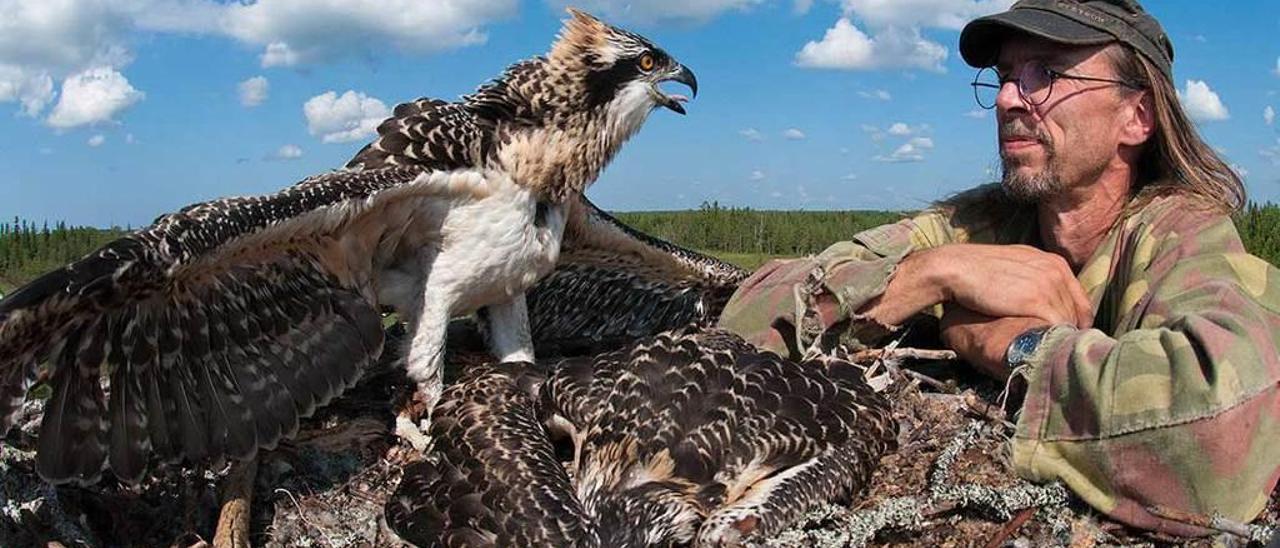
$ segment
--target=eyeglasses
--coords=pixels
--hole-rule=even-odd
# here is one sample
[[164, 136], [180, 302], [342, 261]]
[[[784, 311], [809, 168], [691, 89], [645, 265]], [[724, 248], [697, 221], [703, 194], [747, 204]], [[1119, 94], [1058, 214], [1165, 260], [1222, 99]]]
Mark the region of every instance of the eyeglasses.
[[979, 70], [972, 84], [976, 100], [980, 107], [987, 109], [995, 109], [997, 97], [1004, 84], [1010, 81], [1016, 82], [1020, 96], [1030, 106], [1039, 106], [1047, 102], [1052, 93], [1054, 82], [1061, 79], [1099, 82], [1120, 85], [1137, 91], [1143, 87], [1121, 80], [1067, 74], [1052, 69], [1039, 62], [1031, 62], [1023, 65], [1020, 74], [1007, 76], [1002, 79], [994, 68], [988, 67]]

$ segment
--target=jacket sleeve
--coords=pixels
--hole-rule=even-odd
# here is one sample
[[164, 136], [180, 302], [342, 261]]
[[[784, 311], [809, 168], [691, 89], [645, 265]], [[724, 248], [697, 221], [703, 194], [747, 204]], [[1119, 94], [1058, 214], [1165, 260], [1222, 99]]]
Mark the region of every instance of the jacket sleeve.
[[815, 256], [798, 259], [770, 261], [756, 271], [737, 290], [720, 316], [719, 325], [742, 336], [754, 345], [797, 358], [813, 345], [822, 342], [825, 336], [834, 334], [847, 341], [851, 339], [868, 343], [892, 330], [895, 326], [881, 326], [855, 312], [884, 292], [900, 261], [911, 251], [949, 243], [955, 236], [945, 212], [931, 209], [914, 218], [860, 232], [849, 241], [836, 243]]
[[1111, 276], [1124, 276], [1104, 298], [1114, 300], [1113, 334], [1062, 326], [1051, 329], [1026, 371], [1027, 395], [1013, 441], [1013, 463], [1018, 474], [1035, 481], [1062, 480], [1093, 507], [1134, 526], [1184, 535], [1204, 534], [1203, 530], [1160, 519], [1148, 509], [1157, 505], [1205, 515], [1219, 514], [1240, 521], [1250, 521], [1263, 510], [1280, 474], [1280, 348], [1280, 271], [1245, 252], [1230, 219], [1220, 215], [1214, 220], [1129, 237]]

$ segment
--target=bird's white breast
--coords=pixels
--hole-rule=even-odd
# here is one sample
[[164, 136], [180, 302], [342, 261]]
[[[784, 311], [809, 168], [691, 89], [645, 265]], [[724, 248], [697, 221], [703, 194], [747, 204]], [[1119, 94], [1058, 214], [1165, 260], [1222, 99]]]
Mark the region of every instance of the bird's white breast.
[[553, 269], [559, 254], [565, 223], [564, 205], [546, 206], [540, 220], [537, 196], [530, 190], [514, 183], [503, 171], [490, 170], [482, 173], [489, 191], [483, 195], [418, 201], [407, 214], [411, 219], [399, 243], [400, 250], [424, 250], [426, 258], [418, 261], [402, 261], [383, 270], [380, 277], [384, 290], [379, 291], [380, 300], [402, 310], [401, 299], [422, 299], [424, 289], [433, 292], [426, 298], [448, 302], [452, 315], [465, 314], [483, 306], [505, 302], [521, 294]]

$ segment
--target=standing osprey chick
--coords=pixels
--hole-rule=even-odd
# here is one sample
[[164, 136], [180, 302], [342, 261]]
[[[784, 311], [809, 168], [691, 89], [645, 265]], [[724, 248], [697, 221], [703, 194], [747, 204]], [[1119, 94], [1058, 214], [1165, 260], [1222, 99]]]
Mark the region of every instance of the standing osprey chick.
[[9, 429], [31, 386], [39, 380], [52, 388], [42, 421], [36, 470], [49, 481], [91, 483], [108, 468], [120, 479], [134, 483], [144, 475], [152, 453], [172, 462], [251, 457], [259, 447], [270, 448], [297, 428], [298, 420], [350, 386], [383, 349], [379, 308], [394, 307], [411, 329], [406, 368], [429, 405], [439, 397], [448, 318], [488, 307], [493, 354], [504, 361], [533, 359], [524, 292], [556, 264], [569, 208], [656, 106], [683, 113], [683, 97], [662, 92], [657, 84], [674, 79], [697, 91], [693, 73], [645, 39], [574, 10], [547, 57], [523, 61], [457, 104], [425, 99], [402, 105], [344, 170], [310, 178], [271, 196], [225, 199], [189, 206], [25, 286], [0, 301], [0, 434]]

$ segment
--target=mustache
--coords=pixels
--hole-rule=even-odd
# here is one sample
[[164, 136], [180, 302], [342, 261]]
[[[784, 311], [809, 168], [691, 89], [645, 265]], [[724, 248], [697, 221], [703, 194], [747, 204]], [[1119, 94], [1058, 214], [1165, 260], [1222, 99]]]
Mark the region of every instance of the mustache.
[[1021, 121], [1016, 119], [1012, 119], [1002, 123], [999, 127], [999, 136], [1002, 140], [1011, 138], [1024, 139], [1033, 139], [1047, 146], [1052, 146], [1052, 139], [1050, 135], [1041, 129], [1034, 129], [1029, 127]]

